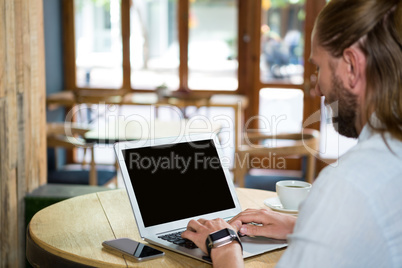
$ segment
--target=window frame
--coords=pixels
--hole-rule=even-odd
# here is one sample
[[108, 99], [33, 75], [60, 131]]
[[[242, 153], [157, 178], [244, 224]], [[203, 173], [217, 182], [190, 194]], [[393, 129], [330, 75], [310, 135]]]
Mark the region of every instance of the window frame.
[[[121, 0], [121, 24], [122, 46], [122, 60], [123, 80], [121, 88], [117, 89], [89, 87], [81, 87], [77, 86], [76, 67], [75, 61], [76, 57], [75, 44], [75, 19], [74, 0], [62, 0], [63, 29], [64, 57], [64, 66], [65, 88], [68, 90], [72, 90], [78, 94], [89, 94], [94, 95], [111, 94], [116, 95], [134, 92], [149, 92], [149, 89], [142, 89], [132, 88], [131, 83], [130, 48], [130, 4], [131, 0]], [[179, 72], [179, 91], [191, 91], [196, 94], [198, 92], [203, 93], [208, 92], [218, 94], [238, 94], [242, 91], [240, 89], [240, 72], [238, 69], [238, 80], [239, 85], [237, 89], [232, 91], [224, 90], [191, 90], [188, 86], [188, 54], [189, 32], [188, 22], [189, 18], [189, 11], [190, 7], [189, 0], [177, 0], [178, 15], [177, 20], [181, 20], [178, 24], [179, 55], [180, 59]], [[237, 0], [238, 7], [243, 0]], [[238, 66], [244, 65], [239, 61]], [[242, 50], [238, 46], [239, 51]], [[241, 32], [238, 29], [238, 34]]]

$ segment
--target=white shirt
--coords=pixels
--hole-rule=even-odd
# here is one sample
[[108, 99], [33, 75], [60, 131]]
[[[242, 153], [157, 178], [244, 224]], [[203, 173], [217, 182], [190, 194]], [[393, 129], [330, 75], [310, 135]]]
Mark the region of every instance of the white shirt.
[[298, 219], [294, 229], [294, 233], [288, 236], [289, 245], [282, 257], [277, 267], [325, 267], [365, 267], [402, 267], [402, 143], [386, 134], [385, 138], [393, 152], [390, 151], [380, 134], [375, 133], [366, 125], [360, 134], [358, 144], [339, 159], [337, 166], [333, 167], [329, 166], [322, 171], [313, 186], [309, 196], [301, 205]]

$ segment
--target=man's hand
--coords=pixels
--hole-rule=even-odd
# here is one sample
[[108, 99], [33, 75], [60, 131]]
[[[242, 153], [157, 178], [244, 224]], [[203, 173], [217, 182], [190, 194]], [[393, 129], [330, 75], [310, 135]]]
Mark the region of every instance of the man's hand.
[[[188, 223], [187, 230], [182, 233], [182, 237], [190, 240], [194, 242], [203, 252], [207, 254], [206, 241], [208, 235], [212, 233], [220, 230], [226, 228], [231, 228], [237, 233], [241, 225], [240, 221], [230, 224], [222, 219], [207, 220], [203, 219], [196, 220], [192, 220]], [[221, 247], [213, 248], [211, 251], [211, 256], [214, 266], [215, 267], [226, 268], [243, 268], [244, 266], [243, 258], [240, 244], [236, 242], [231, 243]]]
[[182, 233], [182, 237], [190, 240], [194, 242], [203, 252], [207, 254], [206, 244], [206, 240], [209, 234], [218, 231], [222, 229], [227, 228], [233, 229], [237, 233], [241, 226], [240, 222], [235, 223], [231, 224], [228, 223], [222, 219], [207, 220], [203, 219], [199, 219], [197, 220], [192, 220], [188, 223], [187, 230]]
[[292, 233], [297, 218], [293, 216], [279, 213], [266, 209], [262, 209], [258, 210], [254, 209], [247, 209], [239, 214], [229, 221], [230, 225], [237, 226], [241, 225], [240, 232], [242, 234], [250, 236], [262, 236], [277, 239], [286, 239], [287, 235]]

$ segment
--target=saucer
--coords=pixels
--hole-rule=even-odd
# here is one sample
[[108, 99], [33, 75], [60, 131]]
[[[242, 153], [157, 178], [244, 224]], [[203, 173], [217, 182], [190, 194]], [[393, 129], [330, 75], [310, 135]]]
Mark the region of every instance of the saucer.
[[269, 198], [265, 200], [264, 199], [264, 204], [270, 208], [275, 211], [288, 213], [297, 214], [298, 212], [298, 210], [291, 209], [287, 209], [283, 207], [278, 197], [272, 197], [274, 198]]

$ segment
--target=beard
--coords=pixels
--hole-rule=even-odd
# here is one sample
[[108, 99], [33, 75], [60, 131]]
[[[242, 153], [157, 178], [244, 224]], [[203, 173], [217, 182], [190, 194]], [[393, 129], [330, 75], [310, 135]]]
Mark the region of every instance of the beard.
[[325, 104], [330, 106], [333, 113], [332, 121], [335, 129], [338, 133], [344, 136], [351, 138], [358, 138], [358, 133], [355, 126], [356, 120], [357, 96], [348, 91], [343, 85], [341, 80], [337, 75], [333, 75], [331, 83], [332, 89], [328, 95], [325, 99]]

